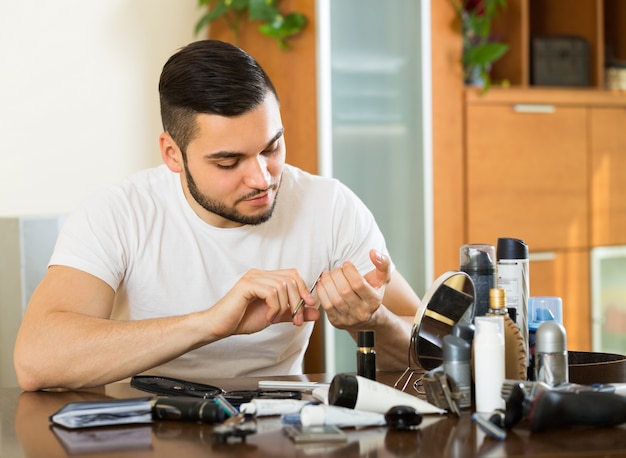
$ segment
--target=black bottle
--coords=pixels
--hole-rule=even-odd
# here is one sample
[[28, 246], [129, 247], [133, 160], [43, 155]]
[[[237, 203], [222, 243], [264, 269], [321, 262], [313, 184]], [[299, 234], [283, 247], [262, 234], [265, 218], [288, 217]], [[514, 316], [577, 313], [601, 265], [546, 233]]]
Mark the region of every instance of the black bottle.
[[375, 336], [374, 331], [368, 331], [359, 331], [357, 335], [357, 343], [358, 347], [357, 354], [357, 375], [373, 380], [376, 380], [376, 353], [374, 349]]

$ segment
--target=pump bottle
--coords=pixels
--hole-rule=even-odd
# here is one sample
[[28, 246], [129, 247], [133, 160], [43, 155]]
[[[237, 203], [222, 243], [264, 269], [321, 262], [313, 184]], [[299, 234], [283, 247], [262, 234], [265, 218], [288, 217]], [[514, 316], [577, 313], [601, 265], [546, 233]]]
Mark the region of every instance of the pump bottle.
[[500, 331], [503, 325], [501, 316], [475, 317], [476, 333], [473, 341], [474, 349], [475, 407], [477, 413], [492, 413], [495, 409], [504, 409], [505, 403], [500, 394], [505, 377], [504, 352], [504, 338]]
[[490, 311], [486, 314], [489, 316], [500, 316], [503, 318], [505, 347], [505, 375], [506, 379], [519, 380], [526, 380], [527, 376], [527, 355], [525, 342], [520, 330], [511, 318], [508, 313], [505, 290], [501, 288], [492, 288], [489, 293], [490, 301]]

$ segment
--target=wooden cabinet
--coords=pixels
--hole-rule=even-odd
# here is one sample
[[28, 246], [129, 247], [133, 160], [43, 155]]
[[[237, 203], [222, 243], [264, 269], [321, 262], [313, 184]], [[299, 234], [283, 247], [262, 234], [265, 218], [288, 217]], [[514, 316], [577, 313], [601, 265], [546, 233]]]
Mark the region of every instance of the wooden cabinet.
[[564, 324], [568, 332], [568, 347], [573, 350], [591, 350], [591, 315], [589, 285], [589, 163], [588, 136], [589, 108], [583, 105], [578, 106], [525, 103], [522, 96], [521, 103], [507, 102], [490, 103], [484, 99], [469, 100], [466, 111], [467, 234], [469, 243], [490, 243], [495, 245], [498, 237], [513, 237], [522, 239], [528, 244], [531, 257], [530, 270], [530, 296], [560, 296], [563, 301]]
[[530, 296], [549, 295], [563, 297], [564, 321], [568, 334], [568, 342], [570, 350], [591, 351], [591, 327], [590, 252], [593, 247], [626, 244], [626, 99], [604, 91], [500, 90], [482, 97], [477, 91], [467, 91], [465, 132], [466, 230], [468, 243], [496, 243], [498, 236], [522, 238], [528, 245], [531, 257], [530, 274]]
[[585, 351], [591, 350], [591, 310], [589, 301], [590, 293], [590, 263], [589, 250], [583, 249], [574, 249], [570, 250], [557, 250], [548, 252], [538, 253], [531, 257], [529, 268], [531, 296], [557, 296], [562, 298], [564, 326], [567, 330], [568, 350]]
[[601, 107], [591, 109], [590, 120], [591, 171], [591, 246], [619, 245], [626, 244], [626, 107]]
[[[496, 243], [499, 236], [522, 238], [528, 243], [531, 255], [530, 274], [530, 294], [562, 296], [569, 349], [591, 351], [591, 329], [590, 252], [595, 246], [626, 245], [626, 92], [605, 90], [605, 66], [612, 60], [626, 61], [626, 0], [507, 0], [507, 7], [494, 25], [494, 34], [510, 45], [510, 50], [492, 69], [493, 87], [484, 95], [476, 88], [465, 87], [462, 107], [450, 99], [459, 92], [461, 38], [458, 21], [449, 2], [432, 2], [433, 28], [433, 154], [435, 189], [434, 207], [442, 216], [435, 219], [435, 266], [455, 269], [460, 237], [463, 243]], [[589, 45], [588, 67], [589, 83], [587, 87], [534, 86], [532, 79], [532, 39], [539, 36], [576, 36], [584, 39]], [[442, 217], [447, 212], [456, 215], [460, 206], [463, 216], [461, 220]], [[457, 159], [457, 148], [461, 149], [462, 160]]]
[[495, 243], [498, 237], [513, 237], [523, 239], [533, 251], [588, 247], [588, 177], [586, 131], [587, 109], [583, 107], [505, 103], [501, 105], [475, 103], [467, 107], [466, 140], [467, 173], [467, 236], [471, 243]]

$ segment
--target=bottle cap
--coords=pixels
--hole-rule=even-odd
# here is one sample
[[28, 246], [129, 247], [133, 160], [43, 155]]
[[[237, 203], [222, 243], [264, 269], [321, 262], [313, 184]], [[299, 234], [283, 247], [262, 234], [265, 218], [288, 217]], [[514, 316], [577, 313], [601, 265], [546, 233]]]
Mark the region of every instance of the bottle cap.
[[471, 357], [471, 345], [465, 340], [457, 336], [447, 335], [443, 339], [443, 362], [452, 362], [457, 361], [461, 362], [466, 361], [470, 361]]
[[329, 404], [353, 409], [355, 407], [358, 397], [358, 381], [356, 376], [351, 374], [338, 374], [333, 377], [329, 387], [328, 398]]
[[475, 326], [470, 323], [457, 323], [452, 327], [451, 334], [452, 335], [459, 337], [471, 344], [475, 333]]
[[483, 244], [466, 244], [461, 247], [460, 252], [460, 270], [467, 273], [488, 274], [494, 273], [496, 268], [495, 261], [495, 249], [493, 245]]
[[528, 259], [529, 256], [528, 251], [528, 247], [525, 242], [519, 239], [513, 238], [498, 238], [497, 245], [497, 260], [506, 259]]
[[326, 406], [322, 404], [316, 405], [306, 405], [306, 408], [303, 407], [300, 412], [300, 419], [302, 426], [309, 426], [324, 425], [326, 416]]
[[503, 309], [507, 308], [506, 298], [506, 294], [504, 288], [491, 288], [489, 293], [490, 303], [490, 308], [496, 310]]
[[362, 347], [373, 348], [375, 343], [375, 335], [374, 331], [369, 330], [365, 331], [358, 331], [357, 336], [357, 341], [358, 347]]
[[546, 321], [555, 321], [562, 324], [562, 298], [555, 296], [531, 296], [528, 300], [528, 326], [530, 331], [536, 331], [541, 324]]
[[536, 333], [535, 353], [561, 353], [567, 351], [567, 345], [566, 330], [561, 324], [554, 321], [546, 321], [539, 326]]

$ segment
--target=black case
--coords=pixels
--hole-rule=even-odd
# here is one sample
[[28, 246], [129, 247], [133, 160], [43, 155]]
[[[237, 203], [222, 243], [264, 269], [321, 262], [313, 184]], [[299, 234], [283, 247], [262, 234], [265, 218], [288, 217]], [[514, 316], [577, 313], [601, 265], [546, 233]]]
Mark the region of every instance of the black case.
[[216, 386], [191, 382], [175, 378], [143, 375], [139, 375], [131, 378], [130, 385], [135, 388], [144, 391], [161, 395], [174, 396], [189, 396], [210, 399], [220, 394], [224, 394], [224, 390]]
[[585, 39], [573, 36], [537, 36], [532, 38], [532, 62], [531, 81], [532, 85], [551, 86], [571, 86], [584, 87], [590, 85], [589, 45]]

